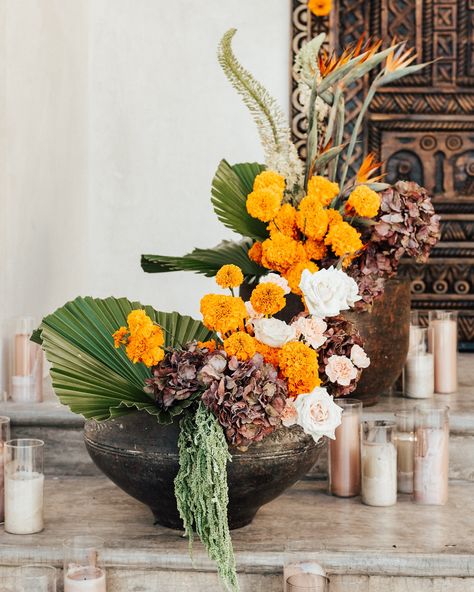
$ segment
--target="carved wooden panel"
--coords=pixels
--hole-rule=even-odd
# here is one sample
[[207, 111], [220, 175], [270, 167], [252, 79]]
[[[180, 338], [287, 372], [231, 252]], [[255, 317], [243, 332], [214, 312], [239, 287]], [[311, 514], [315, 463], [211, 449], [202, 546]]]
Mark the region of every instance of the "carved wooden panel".
[[[405, 39], [416, 48], [418, 62], [433, 62], [422, 71], [386, 87], [375, 97], [368, 115], [360, 148], [352, 166], [356, 169], [363, 148], [374, 151], [384, 163], [387, 182], [399, 179], [414, 180], [428, 188], [433, 196], [436, 208], [442, 217], [442, 237], [429, 262], [422, 266], [407, 260], [401, 271], [412, 280], [413, 306], [423, 310], [438, 308], [457, 309], [460, 313], [460, 337], [466, 347], [474, 347], [474, 0], [333, 0], [333, 10], [329, 18], [318, 18], [308, 13], [306, 0], [293, 0], [293, 32], [292, 49], [294, 54], [303, 42], [322, 30], [328, 31], [330, 46], [338, 51], [360, 37], [364, 32], [387, 41], [392, 38]], [[293, 134], [303, 157], [302, 134], [305, 130], [293, 79], [291, 102], [292, 126]], [[366, 92], [367, 80], [353, 87], [348, 103], [349, 125]]]

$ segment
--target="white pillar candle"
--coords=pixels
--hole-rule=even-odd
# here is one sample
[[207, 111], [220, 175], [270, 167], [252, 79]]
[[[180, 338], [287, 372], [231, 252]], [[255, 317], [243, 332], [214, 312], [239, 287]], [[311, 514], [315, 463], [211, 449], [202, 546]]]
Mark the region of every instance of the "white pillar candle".
[[70, 565], [64, 578], [64, 592], [106, 592], [106, 575], [104, 570], [98, 567]]
[[449, 427], [447, 423], [441, 427], [419, 427], [416, 431], [416, 444], [414, 462], [414, 499], [418, 503], [443, 505], [447, 502], [448, 496], [449, 441]]
[[433, 396], [434, 392], [434, 361], [433, 354], [429, 353], [419, 353], [415, 352], [408, 355], [405, 366], [404, 373], [404, 391], [405, 395], [411, 398], [428, 398]]
[[449, 394], [457, 391], [458, 386], [457, 369], [457, 323], [455, 319], [450, 317], [449, 313], [445, 313], [445, 318], [433, 318], [430, 322], [430, 333], [431, 349], [434, 355], [435, 391], [438, 393]]
[[44, 475], [36, 472], [17, 471], [11, 472], [7, 470], [5, 476], [5, 530], [10, 533], [15, 534], [32, 534], [43, 530], [43, 497]]
[[398, 491], [402, 493], [412, 493], [413, 490], [414, 453], [415, 438], [413, 433], [405, 432], [398, 432], [397, 437], [397, 477]]
[[391, 442], [385, 442], [383, 443], [366, 441], [362, 443], [362, 468], [361, 483], [362, 503], [373, 506], [389, 506], [395, 504], [397, 500], [397, 453], [395, 445]]

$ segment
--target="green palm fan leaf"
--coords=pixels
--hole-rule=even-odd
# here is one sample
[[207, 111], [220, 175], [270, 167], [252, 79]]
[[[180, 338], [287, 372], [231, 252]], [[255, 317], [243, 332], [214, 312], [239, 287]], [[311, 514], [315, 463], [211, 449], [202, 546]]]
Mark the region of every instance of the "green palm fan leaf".
[[145, 309], [150, 318], [164, 329], [165, 347], [178, 347], [192, 340], [207, 340], [214, 336], [201, 322], [175, 312], [169, 313], [159, 312], [148, 306], [122, 298], [95, 299], [90, 297], [78, 297], [44, 318], [38, 330], [34, 333], [32, 340], [42, 345], [48, 360], [52, 364], [51, 373], [53, 387], [61, 402], [70, 407], [72, 411], [85, 417], [102, 420], [123, 415], [138, 409], [156, 415], [160, 423], [170, 423], [174, 415], [178, 415], [184, 407], [192, 403], [189, 399], [166, 413], [155, 406], [153, 396], [144, 392], [144, 380], [150, 377], [150, 370], [142, 364], [133, 364], [128, 358], [123, 348], [115, 349], [112, 335], [119, 327], [127, 324], [127, 316], [134, 309]]
[[219, 219], [224, 225], [240, 235], [258, 240], [263, 240], [269, 237], [266, 228], [266, 224], [250, 216], [246, 208], [247, 195], [252, 191], [255, 177], [264, 170], [266, 166], [255, 163], [244, 163], [231, 166], [226, 160], [221, 160], [212, 183], [212, 196], [211, 200], [215, 211]]
[[190, 253], [180, 257], [153, 255], [142, 255], [141, 264], [144, 271], [151, 273], [160, 273], [174, 271], [192, 271], [210, 277], [214, 277], [219, 269], [226, 264], [233, 264], [239, 266], [248, 281], [252, 281], [264, 273], [264, 269], [248, 258], [248, 251], [254, 242], [249, 239], [245, 239], [240, 242], [224, 241], [212, 249], [195, 249]]

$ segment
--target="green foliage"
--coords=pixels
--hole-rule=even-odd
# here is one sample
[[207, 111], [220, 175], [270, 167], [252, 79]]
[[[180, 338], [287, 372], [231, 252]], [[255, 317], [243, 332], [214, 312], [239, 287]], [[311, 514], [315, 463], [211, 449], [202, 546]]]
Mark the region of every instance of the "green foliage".
[[229, 264], [234, 264], [240, 267], [244, 275], [248, 281], [252, 281], [257, 277], [264, 273], [264, 269], [249, 259], [247, 252], [251, 246], [253, 241], [248, 239], [238, 242], [224, 241], [212, 249], [195, 249], [190, 253], [181, 257], [164, 256], [156, 255], [143, 255], [141, 263], [144, 271], [151, 273], [160, 273], [174, 271], [193, 271], [204, 275], [213, 278], [222, 265]]
[[72, 411], [85, 417], [102, 420], [123, 415], [137, 409], [156, 415], [160, 423], [170, 423], [175, 415], [181, 413], [183, 408], [178, 406], [169, 412], [160, 411], [155, 405], [152, 396], [144, 392], [144, 380], [150, 377], [150, 370], [142, 364], [133, 364], [122, 349], [115, 349], [112, 335], [119, 327], [127, 324], [127, 316], [132, 310], [144, 308], [150, 317], [163, 328], [166, 347], [177, 347], [193, 339], [206, 340], [213, 336], [201, 322], [175, 312], [167, 313], [159, 312], [148, 306], [122, 298], [95, 299], [90, 297], [78, 297], [44, 318], [32, 339], [41, 344], [52, 367], [51, 372], [53, 387], [61, 402], [70, 407]]
[[231, 166], [226, 160], [221, 160], [212, 182], [212, 196], [211, 200], [215, 211], [219, 219], [224, 225], [240, 235], [258, 240], [264, 239], [268, 237], [265, 223], [250, 216], [246, 208], [247, 195], [252, 191], [255, 177], [266, 168], [258, 163], [244, 163]]
[[235, 56], [232, 49], [232, 41], [237, 29], [229, 29], [224, 35], [219, 45], [218, 52], [218, 60], [227, 78], [242, 98], [244, 103], [250, 111], [257, 126], [261, 141], [268, 160], [273, 152], [287, 151], [288, 137], [288, 125], [285, 115], [278, 105], [276, 100], [272, 97], [262, 84], [255, 80], [251, 73], [244, 69]]
[[219, 574], [228, 589], [232, 592], [237, 592], [239, 588], [236, 572], [235, 561], [227, 517], [228, 497], [227, 472], [227, 462], [231, 460], [226, 440], [222, 429], [214, 415], [200, 404], [195, 415], [186, 414], [180, 422], [180, 434], [178, 443], [180, 468], [175, 481], [175, 494], [180, 514], [192, 548], [193, 530], [195, 530], [206, 549], [210, 558], [216, 562]]

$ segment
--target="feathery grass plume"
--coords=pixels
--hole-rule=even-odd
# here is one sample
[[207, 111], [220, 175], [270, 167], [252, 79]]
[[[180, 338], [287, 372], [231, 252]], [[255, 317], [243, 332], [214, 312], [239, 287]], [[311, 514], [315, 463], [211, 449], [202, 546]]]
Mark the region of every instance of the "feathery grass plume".
[[180, 468], [175, 481], [175, 494], [179, 512], [184, 524], [186, 534], [189, 538], [191, 551], [194, 529], [207, 550], [209, 557], [216, 562], [219, 574], [229, 592], [239, 592], [234, 555], [228, 523], [227, 512], [228, 501], [227, 462], [231, 460], [223, 430], [215, 417], [204, 405], [200, 404], [195, 414], [187, 414], [180, 422], [180, 433], [178, 443]]
[[239, 62], [235, 56], [231, 44], [237, 29], [231, 29], [224, 34], [218, 48], [218, 60], [227, 78], [240, 95], [251, 114], [257, 126], [262, 146], [265, 154], [266, 164], [269, 169], [275, 170], [285, 177], [288, 191], [291, 195], [297, 192], [301, 184], [303, 165], [298, 156], [296, 148], [292, 142], [289, 125], [283, 112], [276, 101], [262, 85]]

